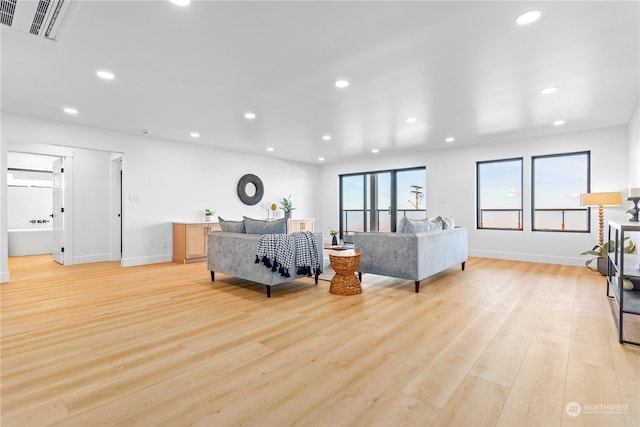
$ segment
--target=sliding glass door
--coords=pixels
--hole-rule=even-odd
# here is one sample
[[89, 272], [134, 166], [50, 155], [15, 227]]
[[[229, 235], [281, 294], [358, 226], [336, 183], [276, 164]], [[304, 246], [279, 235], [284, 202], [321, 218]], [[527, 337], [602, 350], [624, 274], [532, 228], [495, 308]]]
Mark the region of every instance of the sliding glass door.
[[424, 218], [426, 214], [424, 198], [425, 176], [425, 167], [408, 169], [381, 171], [344, 175], [340, 175], [340, 236], [346, 243], [351, 243], [353, 232], [387, 231], [395, 231], [397, 222], [402, 216], [408, 216], [412, 218]]

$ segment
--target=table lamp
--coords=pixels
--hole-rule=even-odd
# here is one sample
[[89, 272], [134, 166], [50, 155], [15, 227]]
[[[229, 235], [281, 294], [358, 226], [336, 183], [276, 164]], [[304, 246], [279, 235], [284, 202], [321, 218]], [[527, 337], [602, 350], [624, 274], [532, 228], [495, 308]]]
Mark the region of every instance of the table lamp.
[[630, 222], [639, 222], [639, 212], [640, 210], [638, 204], [640, 200], [640, 188], [629, 188], [629, 197], [626, 199], [634, 203], [634, 208], [630, 209], [626, 212], [632, 215]]
[[622, 204], [622, 194], [619, 192], [597, 192], [595, 193], [584, 193], [580, 195], [580, 206], [598, 206], [599, 216], [599, 245], [602, 246], [604, 242], [603, 235], [603, 206], [618, 206]]

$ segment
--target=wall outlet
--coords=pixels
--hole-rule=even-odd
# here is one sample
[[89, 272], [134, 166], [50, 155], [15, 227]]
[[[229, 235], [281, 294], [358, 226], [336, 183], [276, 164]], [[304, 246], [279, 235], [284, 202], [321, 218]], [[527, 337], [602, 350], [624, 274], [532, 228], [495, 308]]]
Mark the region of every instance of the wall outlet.
[[168, 243], [167, 241], [163, 241], [162, 244], [162, 248], [168, 248]]

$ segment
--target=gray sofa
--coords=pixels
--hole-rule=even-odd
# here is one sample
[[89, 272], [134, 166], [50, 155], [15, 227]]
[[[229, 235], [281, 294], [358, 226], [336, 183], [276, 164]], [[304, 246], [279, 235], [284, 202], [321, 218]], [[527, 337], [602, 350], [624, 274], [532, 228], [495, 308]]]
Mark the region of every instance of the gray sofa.
[[[267, 297], [271, 297], [271, 287], [283, 283], [307, 276], [298, 275], [293, 267], [289, 272], [291, 277], [281, 276], [278, 272], [274, 272], [261, 263], [255, 263], [257, 247], [261, 234], [250, 234], [230, 232], [213, 232], [208, 234], [208, 268], [211, 273], [211, 280], [215, 281], [215, 271], [265, 285]], [[317, 246], [319, 251], [318, 259], [322, 261], [323, 234], [315, 234]], [[318, 273], [315, 277], [315, 284], [318, 285]]]
[[368, 233], [360, 232], [354, 233], [354, 244], [355, 250], [361, 252], [361, 260], [357, 274], [362, 278], [362, 272], [411, 280], [415, 281], [415, 293], [419, 292], [420, 280], [447, 269], [457, 264], [464, 270], [468, 252], [468, 234], [466, 228], [456, 227], [447, 229], [424, 232], [386, 233], [388, 232]]

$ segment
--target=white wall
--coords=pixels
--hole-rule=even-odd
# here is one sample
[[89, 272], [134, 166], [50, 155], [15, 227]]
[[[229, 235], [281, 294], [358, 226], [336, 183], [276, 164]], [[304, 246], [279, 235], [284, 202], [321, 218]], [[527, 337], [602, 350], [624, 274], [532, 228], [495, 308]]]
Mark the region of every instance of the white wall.
[[[466, 227], [469, 231], [469, 241], [470, 255], [476, 256], [575, 265], [584, 265], [584, 259], [579, 253], [590, 248], [597, 242], [598, 234], [597, 212], [592, 212], [591, 233], [530, 232], [530, 156], [591, 150], [591, 191], [627, 191], [628, 173], [625, 158], [627, 154], [627, 128], [622, 126], [595, 130], [492, 144], [473, 146], [452, 147], [447, 149], [417, 152], [411, 154], [389, 158], [380, 153], [378, 157], [370, 155], [360, 161], [324, 166], [321, 171], [321, 180], [324, 184], [320, 191], [321, 199], [326, 202], [321, 206], [319, 226], [323, 229], [338, 225], [338, 174], [420, 166], [426, 166], [427, 179], [426, 196], [428, 216], [453, 216], [458, 224]], [[524, 156], [524, 231], [476, 230], [475, 225], [475, 171], [476, 161], [508, 158]], [[609, 219], [625, 220], [627, 207], [605, 209], [605, 221]]]
[[[633, 187], [637, 188], [640, 187], [640, 102], [635, 110], [628, 127], [628, 139], [629, 153], [628, 157], [629, 165], [629, 188]], [[628, 193], [624, 193], [625, 197]]]
[[4, 140], [0, 140], [0, 283], [5, 283], [9, 281], [10, 275], [8, 268], [8, 244], [7, 221], [7, 153], [7, 145]]
[[[110, 260], [111, 233], [110, 224], [112, 213], [110, 208], [111, 202], [110, 170], [111, 164], [111, 152], [73, 148], [72, 203], [71, 209], [73, 229], [72, 242], [72, 250], [73, 264], [106, 261]], [[69, 206], [65, 206], [65, 213], [69, 210]]]
[[[319, 199], [314, 191], [318, 181], [319, 167], [274, 159], [260, 155], [245, 155], [193, 144], [183, 144], [142, 135], [138, 136], [6, 114], [2, 117], [2, 144], [27, 145], [37, 143], [68, 147], [81, 147], [86, 150], [73, 149], [74, 186], [73, 209], [74, 262], [86, 262], [92, 255], [108, 254], [107, 248], [95, 246], [87, 234], [88, 229], [93, 233], [105, 231], [100, 228], [106, 221], [98, 215], [110, 209], [95, 205], [95, 199], [91, 189], [79, 194], [85, 183], [77, 181], [86, 180], [87, 188], [94, 189], [97, 181], [104, 183], [110, 168], [93, 171], [90, 160], [94, 156], [109, 156], [112, 152], [123, 153], [123, 266], [172, 261], [172, 221], [202, 221], [205, 208], [216, 209], [216, 214], [228, 219], [240, 219], [243, 215], [259, 218], [267, 218], [267, 205], [291, 194], [294, 204], [296, 217], [313, 217]], [[236, 189], [238, 179], [246, 173], [252, 173], [260, 177], [264, 184], [264, 198], [257, 206], [246, 206], [237, 198]], [[6, 239], [6, 223], [1, 232], [2, 239]], [[6, 270], [6, 255], [2, 255], [4, 272]], [[109, 191], [108, 183], [98, 191]], [[3, 210], [6, 202], [6, 193], [2, 199]], [[6, 160], [2, 170], [6, 172]]]

